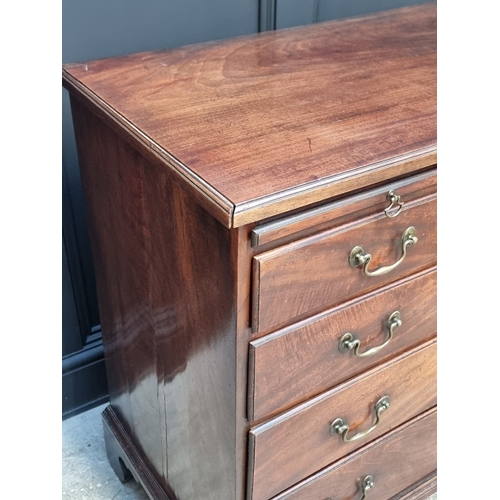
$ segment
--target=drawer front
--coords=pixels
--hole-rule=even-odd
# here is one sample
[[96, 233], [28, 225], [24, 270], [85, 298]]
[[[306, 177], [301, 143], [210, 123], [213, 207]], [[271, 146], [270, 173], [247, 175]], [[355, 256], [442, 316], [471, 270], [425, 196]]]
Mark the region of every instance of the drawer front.
[[[409, 205], [394, 219], [381, 214], [346, 226], [321, 233], [255, 256], [253, 260], [253, 302], [252, 324], [254, 330], [264, 331], [321, 311], [423, 269], [436, 264], [436, 198], [432, 196]], [[353, 249], [361, 246], [373, 257], [366, 266], [350, 267], [349, 258]], [[405, 232], [410, 227], [415, 227], [416, 244], [403, 244]], [[387, 267], [400, 263], [387, 273], [379, 276], [369, 276], [364, 273]]]
[[437, 467], [436, 447], [437, 435], [437, 412], [434, 408], [379, 439], [343, 460], [278, 496], [273, 500], [329, 500], [358, 499], [362, 497], [363, 484], [371, 480], [366, 477], [371, 476], [372, 486], [365, 492], [368, 500], [387, 500], [436, 471]]
[[[279, 493], [358, 448], [428, 409], [436, 404], [436, 343], [433, 341], [388, 362], [382, 367], [377, 367], [350, 381], [250, 430], [249, 437], [249, 451], [248, 498], [255, 500], [266, 500]], [[345, 436], [349, 439], [370, 431], [363, 437], [350, 442], [344, 442], [341, 435], [337, 433], [334, 423], [339, 423], [340, 433], [343, 424], [350, 426]], [[391, 405], [384, 412], [377, 403], [388, 395]]]
[[[434, 337], [436, 332], [436, 295], [437, 275], [434, 267], [432, 271], [425, 271], [414, 278], [406, 279], [362, 298], [354, 303], [329, 311], [309, 320], [250, 342], [249, 413], [251, 419], [258, 420], [274, 412], [281, 411], [340, 383], [393, 356]], [[356, 340], [360, 340], [359, 349], [355, 348]], [[350, 340], [352, 349], [346, 348]], [[349, 333], [353, 336], [349, 339], [345, 336]]]

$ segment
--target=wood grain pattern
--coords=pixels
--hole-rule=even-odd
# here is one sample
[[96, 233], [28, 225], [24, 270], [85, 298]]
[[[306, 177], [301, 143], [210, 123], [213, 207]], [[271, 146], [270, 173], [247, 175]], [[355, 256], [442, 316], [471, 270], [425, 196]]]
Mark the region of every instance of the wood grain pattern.
[[369, 490], [368, 499], [373, 500], [387, 500], [400, 492], [406, 486], [413, 485], [436, 470], [437, 466], [436, 446], [437, 436], [437, 412], [435, 408], [417, 417], [365, 447], [295, 486], [288, 491], [277, 496], [274, 500], [315, 500], [328, 498], [334, 500], [359, 498], [359, 484], [368, 474], [373, 476], [374, 487]]
[[[427, 196], [436, 192], [437, 182], [437, 170], [433, 169], [427, 172], [398, 181], [392, 181], [372, 190], [366, 191], [357, 195], [344, 197], [337, 201], [321, 205], [317, 207], [275, 220], [257, 225], [252, 232], [252, 246], [272, 245], [284, 244], [322, 230], [333, 228], [373, 214], [382, 213], [388, 208], [387, 193], [392, 190], [401, 197], [401, 202], [406, 203]], [[390, 214], [394, 214], [396, 210], [391, 210]]]
[[[328, 389], [377, 364], [381, 364], [393, 356], [435, 336], [437, 329], [437, 310], [436, 297], [437, 277], [435, 270], [427, 271], [417, 276], [378, 290], [374, 293], [305, 321], [250, 342], [250, 366], [249, 381], [253, 382], [249, 388], [250, 419], [257, 420], [276, 413]], [[394, 339], [383, 349], [371, 357], [358, 358], [350, 351], [343, 352], [338, 351], [339, 340], [345, 333], [350, 332], [361, 341], [361, 352], [386, 342], [388, 332], [386, 321], [395, 310], [401, 313], [402, 325], [394, 330]]]
[[435, 147], [429, 147], [410, 153], [371, 164], [364, 168], [360, 168], [350, 176], [341, 174], [310, 183], [253, 201], [235, 206], [232, 218], [232, 226], [237, 227], [267, 218], [271, 218], [339, 196], [347, 193], [354, 192], [379, 183], [404, 176], [419, 171], [424, 171], [437, 164], [437, 153]]
[[[252, 319], [254, 331], [264, 331], [305, 315], [320, 311], [333, 306], [432, 265], [436, 264], [436, 199], [432, 196], [409, 205], [397, 218], [388, 218], [381, 214], [358, 221], [354, 224], [321, 233], [258, 255], [254, 258], [253, 277], [253, 315]], [[395, 269], [388, 274], [377, 277], [366, 276], [361, 268], [350, 268], [348, 261], [349, 254], [355, 246], [362, 245], [373, 257], [369, 270], [392, 264], [401, 257], [402, 247], [401, 240], [404, 230], [414, 225], [419, 242], [409, 248], [405, 260]]]
[[[359, 18], [158, 52], [64, 66], [63, 81], [70, 94], [95, 267], [111, 404], [103, 415], [110, 460], [120, 475], [122, 459], [153, 499], [266, 500], [305, 480], [312, 489], [323, 487], [323, 476], [313, 483], [310, 477], [343, 464], [347, 471], [357, 463], [369, 463], [371, 445], [401, 454], [413, 420], [423, 422], [436, 402], [435, 283], [436, 245], [436, 8], [431, 4]], [[334, 361], [316, 357], [328, 353], [329, 330], [352, 329], [368, 344], [379, 342], [387, 307], [402, 311], [403, 326], [388, 351], [372, 361], [352, 366], [352, 356]], [[346, 264], [351, 247], [362, 244], [374, 255], [372, 267], [390, 264], [400, 257], [402, 231], [413, 224], [420, 240], [397, 271], [383, 278], [369, 278]], [[386, 393], [392, 400], [377, 429], [364, 439], [348, 445], [328, 431], [335, 416], [347, 420], [352, 433], [365, 430], [373, 423], [373, 404]], [[408, 197], [404, 210], [395, 220], [384, 217], [385, 190], [395, 185]], [[418, 464], [402, 473], [423, 477], [429, 461], [411, 456]], [[254, 380], [255, 406], [247, 415], [248, 367]], [[414, 489], [416, 495], [428, 490], [429, 481]], [[399, 488], [407, 488], [412, 479], [407, 475]], [[260, 245], [251, 246], [252, 230]]]
[[70, 90], [72, 98], [79, 101], [101, 119], [118, 135], [140, 153], [150, 162], [161, 166], [169, 176], [178, 181], [190, 196], [213, 216], [227, 227], [231, 227], [232, 216], [234, 209], [234, 205], [222, 195], [215, 190], [202, 179], [192, 174], [191, 171], [167, 152], [157, 148], [144, 133], [128, 122], [124, 122], [122, 117], [114, 112], [113, 108], [92, 93], [80, 82], [64, 71], [63, 76], [63, 85]]
[[417, 7], [390, 11], [363, 18], [328, 23], [191, 46], [169, 51], [137, 54], [125, 57], [64, 66], [63, 77], [67, 88], [85, 99], [92, 100], [133, 137], [165, 158], [165, 168], [181, 170], [186, 181], [197, 185], [213, 204], [222, 199], [234, 205], [234, 214], [217, 213], [227, 225], [239, 226], [436, 164], [436, 16], [434, 4]]
[[[432, 342], [384, 364], [297, 407], [250, 430], [250, 442], [248, 496], [253, 500], [265, 500], [275, 495], [370, 441], [430, 408], [436, 404], [436, 343]], [[391, 398], [390, 408], [384, 412], [378, 427], [365, 438], [345, 444], [339, 436], [329, 436], [330, 423], [336, 418], [343, 418], [352, 427], [349, 435], [365, 430], [371, 426], [374, 420], [373, 405], [385, 394]]]
[[130, 439], [158, 482], [169, 492], [171, 487], [178, 498], [235, 498], [244, 486], [236, 484], [236, 393], [245, 390], [235, 384], [236, 354], [235, 265], [232, 239], [237, 234], [228, 230], [189, 197], [179, 184], [173, 181], [163, 168], [147, 160], [76, 100], [72, 104], [95, 265], [111, 406]]

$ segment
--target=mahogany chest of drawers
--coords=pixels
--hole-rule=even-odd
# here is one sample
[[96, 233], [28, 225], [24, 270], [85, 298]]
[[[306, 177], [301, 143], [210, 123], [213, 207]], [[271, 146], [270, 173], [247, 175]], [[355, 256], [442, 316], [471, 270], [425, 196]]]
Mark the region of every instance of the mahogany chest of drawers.
[[64, 66], [63, 82], [70, 94], [94, 257], [110, 396], [103, 418], [109, 460], [122, 481], [133, 475], [152, 499], [187, 500], [293, 500], [424, 499], [436, 490], [436, 13], [432, 4], [364, 17], [157, 52]]

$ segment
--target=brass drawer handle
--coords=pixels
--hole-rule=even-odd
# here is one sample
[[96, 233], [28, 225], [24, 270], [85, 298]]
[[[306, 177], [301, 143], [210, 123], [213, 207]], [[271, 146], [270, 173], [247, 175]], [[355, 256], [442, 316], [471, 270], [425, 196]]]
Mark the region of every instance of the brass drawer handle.
[[363, 480], [360, 485], [360, 490], [361, 496], [359, 500], [364, 500], [366, 497], [366, 493], [371, 489], [374, 487], [374, 483], [373, 478], [370, 474], [363, 479]]
[[366, 493], [371, 489], [374, 487], [374, 483], [373, 478], [370, 474], [363, 479], [363, 480], [360, 485], [360, 489], [361, 495], [360, 500], [364, 500], [366, 497]]
[[389, 396], [384, 396], [375, 404], [374, 408], [376, 416], [376, 421], [368, 430], [358, 433], [351, 437], [347, 437], [350, 428], [348, 424], [344, 422], [342, 418], [337, 418], [330, 424], [330, 435], [335, 436], [336, 434], [341, 435], [343, 442], [352, 442], [361, 439], [373, 431], [378, 425], [380, 421], [380, 417], [381, 413], [388, 409], [390, 405], [390, 400]]
[[389, 344], [393, 337], [395, 328], [396, 328], [402, 325], [401, 315], [399, 311], [394, 311], [389, 317], [387, 321], [387, 326], [389, 331], [389, 335], [386, 341], [382, 344], [362, 352], [359, 351], [361, 342], [360, 340], [355, 338], [351, 333], [344, 334], [340, 340], [338, 348], [340, 352], [345, 352], [350, 350], [354, 350], [354, 355], [359, 358], [367, 357], [375, 354]]
[[[371, 475], [367, 475], [362, 481], [360, 485], [360, 490], [361, 496], [358, 500], [364, 500], [366, 497], [366, 493], [375, 486], [374, 483], [373, 478]], [[324, 500], [331, 500], [331, 498], [328, 498]]]
[[402, 254], [399, 260], [390, 266], [381, 267], [373, 271], [368, 270], [368, 266], [372, 258], [372, 254], [366, 253], [362, 246], [356, 246], [351, 250], [349, 258], [349, 265], [354, 268], [363, 266], [364, 273], [368, 276], [380, 276], [389, 273], [403, 262], [406, 256], [408, 246], [416, 244], [419, 240], [415, 235], [415, 228], [412, 226], [406, 229], [403, 234], [401, 239], [402, 245]]
[[[405, 202], [401, 202], [401, 197], [391, 190], [387, 193], [386, 197], [390, 204], [384, 211], [385, 215], [390, 218], [394, 218], [398, 216], [400, 212], [401, 212]], [[397, 210], [393, 213], [390, 213], [391, 210], [396, 203], [398, 206]]]

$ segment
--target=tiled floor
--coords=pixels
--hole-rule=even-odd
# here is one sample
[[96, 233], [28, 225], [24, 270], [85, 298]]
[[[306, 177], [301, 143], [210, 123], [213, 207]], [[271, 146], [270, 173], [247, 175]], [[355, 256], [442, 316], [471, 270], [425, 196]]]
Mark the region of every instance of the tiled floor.
[[[148, 500], [147, 496], [140, 486], [132, 480], [125, 484], [120, 483], [107, 461], [100, 414], [107, 405], [103, 405], [64, 421], [62, 425], [63, 432], [62, 441], [63, 445], [62, 456], [63, 469], [62, 473], [63, 481], [62, 489], [63, 500]], [[437, 495], [434, 495], [427, 500], [437, 500]]]

